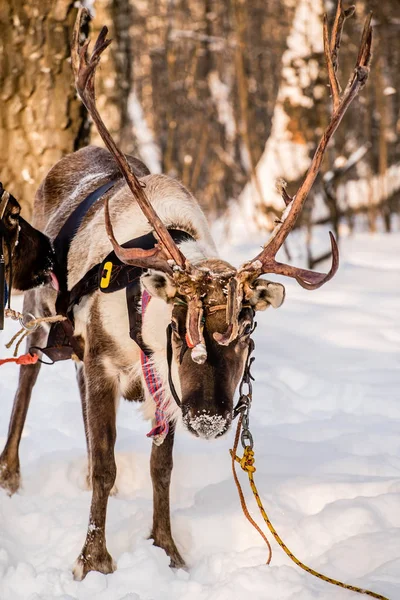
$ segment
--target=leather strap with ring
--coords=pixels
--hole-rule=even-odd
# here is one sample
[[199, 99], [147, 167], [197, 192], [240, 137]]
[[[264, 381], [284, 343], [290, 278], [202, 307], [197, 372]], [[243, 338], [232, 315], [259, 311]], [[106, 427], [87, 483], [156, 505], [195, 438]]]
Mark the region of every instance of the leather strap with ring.
[[167, 335], [167, 353], [168, 375], [168, 380], [171, 392], [173, 397], [179, 408], [181, 408], [182, 403], [178, 395], [175, 387], [173, 382], [172, 373], [171, 366], [172, 368], [172, 359], [173, 355], [172, 342], [172, 328], [171, 324], [169, 324], [166, 331]]
[[9, 193], [5, 190], [0, 182], [0, 330], [4, 330], [4, 322], [5, 314], [4, 312], [6, 301], [10, 309], [12, 273], [12, 268], [11, 259], [9, 262], [9, 289], [6, 298], [6, 283], [5, 270], [4, 247], [4, 243], [6, 243], [8, 248], [9, 256], [11, 256], [11, 247], [6, 238], [6, 231], [3, 222], [4, 214], [10, 197]]
[[[36, 320], [35, 316], [31, 313], [24, 313], [23, 315], [18, 318], [19, 322], [22, 328], [26, 330], [31, 332], [35, 330], [36, 330], [39, 325], [39, 322], [33, 323], [30, 322]], [[26, 319], [29, 317], [29, 320]]]
[[[167, 335], [167, 353], [168, 375], [168, 380], [172, 396], [180, 409], [182, 404], [182, 403], [179, 397], [174, 384], [172, 376], [172, 360], [173, 356], [172, 341], [172, 326], [173, 325], [169, 324], [166, 331]], [[183, 357], [186, 351], [191, 347], [188, 343], [188, 337], [186, 333], [180, 355], [180, 363], [182, 363]], [[208, 312], [215, 312], [218, 310], [225, 309], [227, 305], [219, 305], [211, 307], [207, 307]], [[186, 302], [178, 300], [178, 304], [186, 305]]]

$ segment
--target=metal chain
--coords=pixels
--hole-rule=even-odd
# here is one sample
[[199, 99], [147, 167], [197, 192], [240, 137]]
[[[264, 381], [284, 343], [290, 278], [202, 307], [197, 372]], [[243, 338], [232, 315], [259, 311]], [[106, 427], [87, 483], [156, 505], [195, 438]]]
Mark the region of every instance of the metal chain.
[[[249, 421], [252, 398], [252, 382], [254, 378], [251, 374], [251, 367], [255, 359], [251, 355], [255, 347], [254, 340], [250, 338], [248, 354], [242, 378], [239, 387], [239, 400], [233, 412], [233, 420], [240, 414], [242, 417], [242, 424], [241, 443], [244, 448], [248, 447], [253, 448], [254, 443], [252, 435], [249, 428]], [[252, 331], [253, 332], [257, 324], [255, 324]]]

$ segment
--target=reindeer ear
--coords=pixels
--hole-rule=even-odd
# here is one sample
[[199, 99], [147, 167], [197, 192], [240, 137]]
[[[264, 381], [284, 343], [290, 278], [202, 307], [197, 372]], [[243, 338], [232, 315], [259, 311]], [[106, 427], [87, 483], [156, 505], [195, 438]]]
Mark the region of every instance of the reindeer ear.
[[21, 209], [19, 204], [14, 197], [5, 190], [0, 182], [0, 217], [5, 228], [12, 234], [17, 234], [18, 230], [20, 214]]
[[249, 299], [250, 303], [253, 307], [255, 311], [265, 310], [270, 304], [275, 308], [279, 308], [282, 304], [285, 298], [285, 289], [282, 284], [261, 279], [257, 279], [252, 286], [253, 294]]
[[142, 285], [147, 292], [152, 296], [162, 299], [166, 302], [168, 302], [176, 295], [176, 286], [172, 279], [167, 275], [160, 271], [150, 270], [142, 276], [141, 281]]

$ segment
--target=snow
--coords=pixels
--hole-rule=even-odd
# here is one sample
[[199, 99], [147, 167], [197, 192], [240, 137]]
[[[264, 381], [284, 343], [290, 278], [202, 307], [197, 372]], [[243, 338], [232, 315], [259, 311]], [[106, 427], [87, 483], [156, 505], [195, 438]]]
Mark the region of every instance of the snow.
[[[400, 597], [400, 359], [399, 268], [400, 234], [358, 235], [343, 242], [339, 275], [315, 293], [304, 291], [294, 282], [286, 281], [286, 301], [281, 309], [259, 314], [257, 321], [254, 398], [250, 424], [255, 441], [256, 483], [268, 514], [284, 541], [300, 560], [334, 578], [370, 589], [393, 600]], [[172, 571], [165, 553], [148, 541], [152, 515], [152, 495], [149, 471], [150, 441], [145, 437], [149, 426], [130, 403], [120, 403], [116, 452], [118, 468], [117, 494], [110, 498], [107, 520], [107, 547], [119, 566], [113, 575], [90, 573], [83, 582], [75, 582], [70, 571], [85, 539], [91, 494], [85, 488], [86, 463], [84, 433], [72, 363], [60, 363], [52, 367], [43, 367], [33, 398], [21, 446], [22, 491], [10, 498], [0, 490], [0, 600], [242, 600], [249, 597], [253, 600], [349, 600], [360, 596], [316, 579], [293, 564], [268, 533], [274, 551], [271, 566], [265, 566], [268, 553], [263, 541], [243, 516], [231, 474], [229, 453], [234, 431], [214, 441], [198, 440], [181, 429], [177, 435], [171, 497], [173, 531], [177, 544], [189, 566], [188, 571]], [[3, 418], [0, 427], [0, 444], [4, 444], [17, 378], [17, 368], [9, 364], [2, 366], [0, 385]], [[225, 251], [225, 256], [237, 265], [257, 253], [262, 239]], [[262, 524], [244, 473], [239, 473], [249, 508], [258, 523]], [[1, 336], [2, 357], [7, 355], [4, 345], [17, 327], [7, 321], [7, 329]]]

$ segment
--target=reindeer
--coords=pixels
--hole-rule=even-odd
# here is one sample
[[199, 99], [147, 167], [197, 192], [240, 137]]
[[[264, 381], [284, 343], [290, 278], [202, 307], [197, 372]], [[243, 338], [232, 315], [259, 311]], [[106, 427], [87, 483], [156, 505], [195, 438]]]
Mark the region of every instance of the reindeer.
[[[55, 238], [69, 216], [88, 194], [112, 178], [115, 184], [88, 211], [70, 244], [68, 255], [68, 290], [73, 290], [87, 273], [110, 253], [110, 242], [119, 261], [140, 270], [140, 297], [151, 299], [142, 318], [140, 336], [135, 343], [129, 335], [130, 326], [124, 290], [102, 295], [98, 288], [73, 305], [74, 342], [82, 355], [77, 370], [89, 459], [89, 477], [93, 491], [86, 539], [73, 571], [76, 579], [82, 580], [90, 570], [113, 573], [115, 564], [106, 547], [105, 530], [107, 503], [117, 475], [114, 454], [117, 402], [120, 396], [130, 400], [143, 401], [146, 416], [154, 417], [155, 402], [147, 387], [141, 364], [141, 346], [150, 350], [153, 367], [160, 380], [169, 428], [163, 443], [152, 445], [150, 467], [153, 486], [154, 513], [151, 537], [169, 556], [173, 567], [183, 567], [184, 563], [171, 534], [169, 488], [173, 463], [172, 456], [176, 420], [181, 418], [185, 427], [195, 436], [211, 439], [228, 432], [232, 419], [234, 394], [247, 360], [255, 312], [271, 307], [281, 307], [285, 294], [284, 285], [260, 278], [263, 273], [275, 273], [291, 277], [308, 290], [319, 288], [335, 275], [339, 262], [337, 245], [331, 233], [332, 265], [327, 275], [277, 262], [276, 255], [295, 223], [319, 170], [327, 145], [351, 102], [365, 83], [369, 72], [371, 37], [370, 17], [366, 22], [356, 67], [344, 92], [340, 95], [336, 74], [338, 48], [344, 19], [348, 16], [339, 3], [330, 41], [326, 21], [324, 27], [325, 52], [334, 106], [332, 118], [322, 137], [305, 178], [294, 198], [281, 189], [286, 208], [270, 239], [257, 256], [237, 269], [219, 258], [204, 216], [195, 199], [183, 185], [167, 176], [150, 174], [143, 163], [123, 154], [116, 145], [96, 109], [94, 77], [102, 54], [109, 44], [106, 27], [101, 30], [90, 56], [87, 42], [80, 43], [81, 22], [88, 16], [85, 9], [80, 10], [74, 32], [72, 62], [77, 90], [110, 152], [90, 146], [64, 158], [53, 167], [39, 188], [36, 199], [37, 205], [48, 218], [44, 231], [51, 239]], [[19, 486], [18, 447], [32, 388], [40, 368], [40, 364], [22, 368], [7, 443], [1, 459], [3, 467], [1, 482], [12, 492]], [[25, 309], [35, 313], [55, 312], [56, 292], [44, 288], [27, 294]], [[116, 239], [134, 241], [154, 231], [155, 242], [149, 249], [126, 243], [121, 245]], [[43, 332], [35, 332], [35, 346], [45, 343]], [[177, 242], [172, 234], [178, 230], [182, 234]], [[4, 475], [5, 471], [12, 480], [12, 486]], [[118, 178], [116, 164], [123, 176]]]
[[4, 284], [3, 278], [8, 281], [8, 292], [10, 295], [12, 286], [18, 290], [23, 291], [55, 281], [52, 269], [54, 265], [54, 252], [49, 239], [42, 233], [30, 225], [21, 215], [21, 206], [11, 194], [5, 190], [0, 181], [0, 267], [2, 274], [0, 280], [0, 304], [3, 305], [0, 310], [0, 330], [3, 329], [3, 316], [1, 311], [4, 305]]

